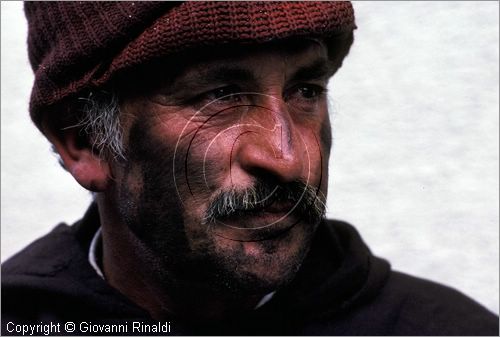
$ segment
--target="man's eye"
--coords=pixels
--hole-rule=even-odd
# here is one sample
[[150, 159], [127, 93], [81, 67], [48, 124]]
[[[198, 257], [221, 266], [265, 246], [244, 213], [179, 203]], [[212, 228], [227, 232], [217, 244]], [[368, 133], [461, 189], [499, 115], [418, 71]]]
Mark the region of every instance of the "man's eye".
[[302, 85], [297, 87], [296, 86], [296, 90], [303, 98], [308, 99], [313, 99], [318, 97], [322, 95], [326, 90], [326, 89], [318, 85]]
[[207, 99], [215, 101], [216, 100], [222, 102], [237, 102], [241, 101], [241, 97], [240, 94], [241, 90], [236, 86], [224, 86], [226, 87], [221, 87], [214, 90], [208, 91], [205, 95]]
[[291, 88], [286, 92], [285, 99], [288, 105], [298, 110], [296, 111], [301, 111], [310, 113], [317, 110], [321, 106], [318, 104], [325, 99], [325, 95], [327, 90], [326, 87], [319, 84], [301, 83]]

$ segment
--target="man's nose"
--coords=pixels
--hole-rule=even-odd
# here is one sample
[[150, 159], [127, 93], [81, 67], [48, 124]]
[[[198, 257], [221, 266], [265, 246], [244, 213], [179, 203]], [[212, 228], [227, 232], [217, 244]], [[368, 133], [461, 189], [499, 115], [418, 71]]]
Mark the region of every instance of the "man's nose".
[[272, 177], [283, 182], [293, 181], [303, 177], [308, 157], [303, 139], [302, 139], [285, 102], [280, 99], [269, 97], [249, 112], [248, 117], [251, 123], [244, 123], [236, 141], [237, 151], [232, 158], [241, 170], [255, 177]]

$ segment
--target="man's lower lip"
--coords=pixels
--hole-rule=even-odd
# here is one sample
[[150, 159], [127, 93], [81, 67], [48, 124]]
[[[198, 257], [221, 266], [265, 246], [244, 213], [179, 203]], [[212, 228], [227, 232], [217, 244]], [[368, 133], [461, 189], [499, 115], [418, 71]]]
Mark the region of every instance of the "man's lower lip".
[[234, 217], [218, 220], [210, 229], [217, 235], [231, 240], [240, 241], [259, 241], [275, 239], [287, 233], [298, 221], [295, 216], [292, 216], [285, 212], [277, 213], [263, 212], [263, 213]]

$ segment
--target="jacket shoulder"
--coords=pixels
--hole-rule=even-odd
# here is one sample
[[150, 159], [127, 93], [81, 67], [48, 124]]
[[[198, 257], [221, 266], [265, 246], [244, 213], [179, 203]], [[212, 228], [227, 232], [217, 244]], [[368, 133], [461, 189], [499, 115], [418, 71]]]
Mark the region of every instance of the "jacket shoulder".
[[49, 276], [53, 275], [67, 264], [70, 257], [70, 251], [73, 247], [72, 242], [73, 234], [72, 228], [66, 224], [62, 223], [55, 227], [52, 231], [36, 240], [7, 260], [1, 265], [2, 275], [2, 288], [4, 283], [17, 275], [26, 275]]
[[47, 234], [34, 241], [21, 251], [10, 258], [2, 264], [2, 289], [5, 284], [4, 280], [21, 275], [42, 276], [53, 276], [72, 265], [87, 258], [86, 253], [87, 252], [92, 238], [100, 225], [98, 212], [96, 203], [92, 203], [82, 219], [76, 222], [70, 226], [62, 222], [56, 226]]
[[475, 301], [457, 290], [447, 286], [398, 272], [392, 272], [384, 290], [387, 301], [397, 303], [399, 307], [394, 327], [394, 334], [405, 335], [411, 334], [430, 335], [499, 335], [499, 320], [497, 316]]
[[[1, 281], [2, 297], [2, 322], [25, 322], [36, 321], [45, 315], [45, 307], [51, 305], [57, 305], [61, 300], [58, 288], [69, 289], [74, 282], [69, 282], [66, 275], [74, 256], [75, 248], [73, 228], [65, 224], [59, 224], [51, 232], [33, 242], [3, 263], [1, 267], [2, 277]], [[2, 323], [2, 332], [5, 332], [5, 327]]]

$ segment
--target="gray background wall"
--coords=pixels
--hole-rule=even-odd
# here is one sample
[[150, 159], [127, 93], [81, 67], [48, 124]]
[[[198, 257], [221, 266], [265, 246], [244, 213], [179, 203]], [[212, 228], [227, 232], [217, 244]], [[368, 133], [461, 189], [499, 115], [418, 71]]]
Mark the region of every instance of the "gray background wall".
[[[450, 285], [468, 294], [498, 314], [499, 265], [499, 2], [354, 2], [358, 27], [354, 48], [330, 86], [334, 139], [327, 215], [349, 221], [357, 226], [374, 253], [391, 260], [393, 268]], [[61, 221], [72, 222], [80, 217], [90, 201], [90, 195], [59, 167], [46, 142], [29, 121], [27, 108], [31, 83], [33, 78], [26, 56], [26, 25], [20, 2], [1, 2], [1, 257], [2, 261]]]

